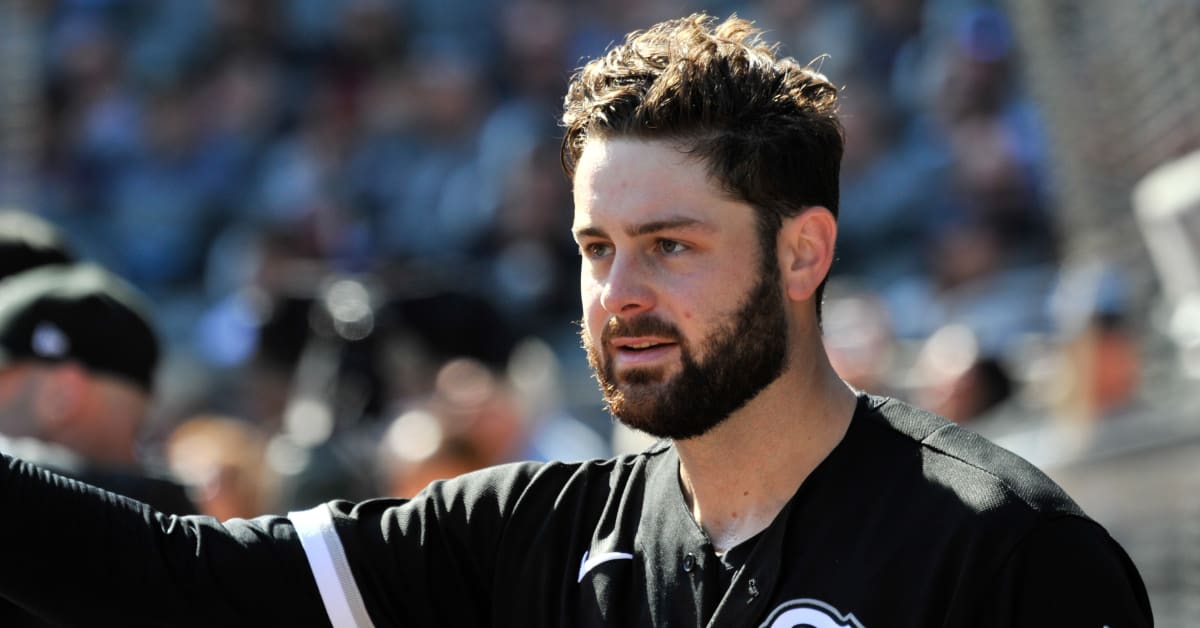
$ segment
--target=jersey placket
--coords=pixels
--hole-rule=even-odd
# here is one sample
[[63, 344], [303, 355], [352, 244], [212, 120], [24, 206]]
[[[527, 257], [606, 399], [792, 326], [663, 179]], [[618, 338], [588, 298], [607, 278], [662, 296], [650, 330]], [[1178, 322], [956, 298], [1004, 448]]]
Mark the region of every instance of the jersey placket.
[[757, 620], [764, 615], [780, 572], [784, 532], [787, 528], [788, 508], [760, 535], [753, 550], [743, 566], [738, 570], [711, 618], [707, 624], [707, 628], [736, 628], [757, 625]]
[[[856, 425], [852, 425], [843, 443], [813, 471], [768, 527], [760, 533], [754, 547], [740, 570], [735, 574], [732, 582], [711, 620], [707, 624], [707, 628], [733, 628], [759, 625], [765, 618], [773, 602], [778, 603], [776, 592], [783, 577], [784, 550], [792, 517], [803, 511], [803, 505], [814, 486], [821, 483], [830, 465], [836, 463], [847, 443], [852, 442]], [[794, 557], [789, 557], [787, 568], [790, 573], [797, 569]]]
[[701, 626], [706, 613], [716, 606], [714, 602], [706, 602], [706, 598], [720, 599], [721, 592], [714, 591], [710, 581], [715, 582], [721, 565], [713, 553], [709, 540], [692, 517], [679, 488], [677, 456], [672, 451], [665, 454], [649, 472], [636, 542], [636, 553], [646, 557], [647, 572], [645, 576], [646, 595], [654, 626]]

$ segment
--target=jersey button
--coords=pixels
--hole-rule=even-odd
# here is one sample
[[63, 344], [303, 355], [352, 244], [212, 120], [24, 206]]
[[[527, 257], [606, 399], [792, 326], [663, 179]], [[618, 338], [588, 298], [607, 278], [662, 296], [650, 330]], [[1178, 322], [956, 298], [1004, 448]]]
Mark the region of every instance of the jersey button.
[[693, 553], [688, 553], [683, 560], [683, 570], [686, 572], [691, 572], [695, 568], [696, 564], [696, 559]]

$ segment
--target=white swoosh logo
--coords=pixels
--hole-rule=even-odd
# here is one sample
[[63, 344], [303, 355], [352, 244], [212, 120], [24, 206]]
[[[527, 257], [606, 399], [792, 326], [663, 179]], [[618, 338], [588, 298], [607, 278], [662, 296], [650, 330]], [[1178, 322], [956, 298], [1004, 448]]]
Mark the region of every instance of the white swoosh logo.
[[585, 551], [581, 561], [578, 578], [578, 582], [582, 582], [585, 575], [594, 568], [603, 563], [615, 560], [629, 560], [633, 559], [632, 553], [618, 552], [607, 552], [589, 557], [589, 552]]

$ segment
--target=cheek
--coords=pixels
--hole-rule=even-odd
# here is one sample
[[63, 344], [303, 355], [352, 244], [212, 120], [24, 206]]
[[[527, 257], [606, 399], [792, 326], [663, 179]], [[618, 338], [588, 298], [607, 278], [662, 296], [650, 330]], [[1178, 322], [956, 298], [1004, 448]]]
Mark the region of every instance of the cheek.
[[601, 307], [601, 287], [590, 277], [585, 273], [581, 275], [579, 292], [583, 311], [585, 318], [592, 314], [596, 310]]
[[601, 302], [601, 291], [596, 283], [585, 277], [581, 281], [580, 295], [581, 299], [583, 327], [591, 336], [596, 337], [592, 332], [598, 331], [594, 328], [606, 321], [606, 314]]

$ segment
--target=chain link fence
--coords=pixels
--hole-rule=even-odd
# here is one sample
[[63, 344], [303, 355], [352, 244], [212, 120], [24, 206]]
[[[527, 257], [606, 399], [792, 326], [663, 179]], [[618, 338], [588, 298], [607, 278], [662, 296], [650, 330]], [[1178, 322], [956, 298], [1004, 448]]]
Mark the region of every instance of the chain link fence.
[[1155, 282], [1142, 241], [1137, 237], [1130, 197], [1135, 183], [1154, 168], [1200, 147], [1200, 3], [1194, 0], [1006, 0], [1021, 48], [1025, 77], [1043, 115], [1051, 143], [1053, 176], [1068, 260], [1099, 257], [1124, 266], [1139, 280], [1145, 297]]
[[[1140, 232], [1132, 201], [1134, 186], [1155, 168], [1200, 149], [1200, 0], [1005, 0], [1019, 39], [1025, 78], [1043, 116], [1051, 147], [1052, 177], [1065, 245], [1066, 263], [1098, 259], [1121, 266], [1133, 281], [1137, 314], [1152, 322], [1164, 303], [1161, 282]], [[1085, 428], [1055, 426], [1042, 431], [1036, 448], [1029, 439], [1001, 442], [1042, 466], [1127, 548], [1145, 578], [1159, 627], [1200, 626], [1200, 403], [1196, 403], [1200, 382], [1179, 374], [1171, 349], [1160, 347], [1150, 358], [1157, 363], [1150, 395], [1156, 404], [1113, 423]], [[1049, 448], [1046, 439], [1059, 439]]]

